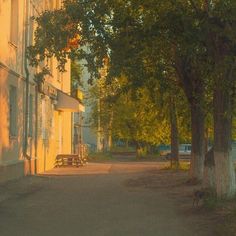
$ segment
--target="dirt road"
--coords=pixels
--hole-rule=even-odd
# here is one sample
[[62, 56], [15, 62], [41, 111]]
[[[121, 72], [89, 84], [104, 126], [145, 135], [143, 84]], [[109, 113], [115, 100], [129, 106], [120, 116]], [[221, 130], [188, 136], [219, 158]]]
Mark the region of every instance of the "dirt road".
[[178, 190], [186, 177], [184, 173], [178, 174], [161, 170], [163, 163], [149, 162], [141, 163], [131, 162], [91, 164], [82, 168], [61, 168], [48, 172], [43, 176], [29, 177], [0, 186], [0, 236], [7, 236], [85, 236], [199, 236], [212, 235], [202, 219], [192, 212], [191, 203], [190, 190], [183, 193]]

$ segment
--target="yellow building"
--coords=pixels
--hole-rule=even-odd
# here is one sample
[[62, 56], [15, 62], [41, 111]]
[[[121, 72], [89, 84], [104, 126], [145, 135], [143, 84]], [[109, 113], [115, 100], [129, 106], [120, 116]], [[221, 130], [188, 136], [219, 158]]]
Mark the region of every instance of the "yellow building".
[[[55, 158], [57, 154], [71, 153], [72, 143], [71, 137], [72, 115], [71, 111], [77, 111], [81, 110], [79, 102], [75, 99], [69, 96], [70, 92], [70, 62], [66, 65], [67, 73], [60, 73], [56, 68], [57, 62], [54, 58], [50, 62], [50, 67], [52, 71], [52, 77], [46, 78], [44, 83], [40, 84], [36, 84], [33, 79], [34, 69], [29, 67], [25, 58], [25, 47], [33, 43], [33, 31], [35, 26], [31, 16], [37, 16], [41, 11], [57, 8], [61, 6], [61, 0], [0, 0], [0, 26], [1, 30], [0, 39], [0, 141], [0, 182], [27, 174], [39, 173], [54, 167]], [[30, 73], [29, 77], [25, 76], [28, 68]]]

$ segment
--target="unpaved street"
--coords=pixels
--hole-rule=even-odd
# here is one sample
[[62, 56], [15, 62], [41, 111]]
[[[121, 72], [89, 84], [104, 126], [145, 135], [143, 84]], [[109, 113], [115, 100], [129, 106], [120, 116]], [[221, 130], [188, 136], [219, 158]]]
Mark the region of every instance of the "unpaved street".
[[[7, 236], [80, 236], [196, 236], [211, 235], [199, 218], [191, 214], [191, 198], [186, 197], [179, 203], [175, 196], [178, 195], [178, 190], [171, 196], [170, 192], [175, 186], [165, 189], [160, 185], [168, 183], [160, 177], [166, 174], [160, 169], [163, 164], [154, 162], [136, 163], [138, 162], [114, 163], [89, 164], [88, 166], [80, 168], [62, 168], [51, 171], [42, 176], [25, 178], [0, 187], [0, 236]], [[171, 181], [171, 173], [167, 177]]]

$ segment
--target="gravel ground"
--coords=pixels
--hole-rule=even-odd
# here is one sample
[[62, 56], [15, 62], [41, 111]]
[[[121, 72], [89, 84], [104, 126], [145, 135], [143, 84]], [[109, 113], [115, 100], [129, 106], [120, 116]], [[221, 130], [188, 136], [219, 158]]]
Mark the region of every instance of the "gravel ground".
[[160, 170], [165, 163], [149, 162], [142, 163], [132, 162], [112, 163], [94, 163], [81, 168], [61, 168], [50, 171], [41, 176], [27, 177], [0, 186], [0, 236], [36, 236], [40, 235], [47, 236], [142, 236], [212, 236], [207, 218], [199, 217], [199, 209], [193, 209], [191, 195], [193, 188], [185, 185], [186, 173]]

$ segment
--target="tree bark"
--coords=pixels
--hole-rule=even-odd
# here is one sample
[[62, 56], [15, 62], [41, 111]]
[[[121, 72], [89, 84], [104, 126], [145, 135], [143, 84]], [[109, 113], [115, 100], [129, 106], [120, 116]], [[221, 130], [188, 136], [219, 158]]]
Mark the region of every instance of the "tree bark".
[[142, 142], [138, 142], [137, 140], [136, 145], [136, 157], [139, 158], [143, 157], [145, 153], [144, 154], [145, 150], [144, 152], [144, 146]]
[[214, 151], [212, 147], [206, 154], [205, 156], [204, 167], [204, 177], [203, 184], [204, 188], [216, 189], [215, 188], [216, 185], [215, 180], [215, 166], [214, 155]]
[[171, 168], [172, 166], [172, 161], [174, 161], [175, 166], [176, 170], [179, 166], [179, 142], [178, 127], [177, 123], [176, 108], [173, 98], [171, 98], [170, 114], [171, 132]]
[[190, 180], [196, 181], [198, 182], [203, 180], [204, 163], [205, 151], [204, 152], [205, 144], [204, 135], [205, 129], [204, 131], [205, 121], [205, 114], [202, 105], [204, 101], [204, 88], [203, 81], [200, 76], [194, 68], [191, 63], [184, 59], [187, 58], [181, 58], [176, 55], [175, 68], [183, 89], [188, 100], [190, 106], [191, 114], [191, 136], [192, 148], [191, 155], [190, 170], [189, 174]]
[[226, 198], [232, 197], [235, 193], [235, 172], [233, 164], [232, 155], [231, 150], [232, 152], [232, 146], [231, 142], [232, 134], [231, 135], [232, 129], [232, 103], [230, 89], [225, 89], [223, 83], [218, 83], [215, 88], [213, 100], [214, 112], [214, 156], [215, 162], [216, 184], [216, 192], [218, 197], [221, 198], [227, 197]]
[[192, 147], [191, 156], [190, 171], [189, 176], [190, 174], [190, 179], [198, 181], [202, 181], [203, 179], [204, 162], [205, 152], [205, 146], [204, 131], [205, 133], [204, 124], [204, 112], [200, 104], [190, 104], [191, 108], [191, 129]]
[[108, 136], [107, 147], [107, 151], [110, 152], [112, 147], [112, 131], [113, 117], [113, 111], [110, 112], [110, 117], [108, 127]]

